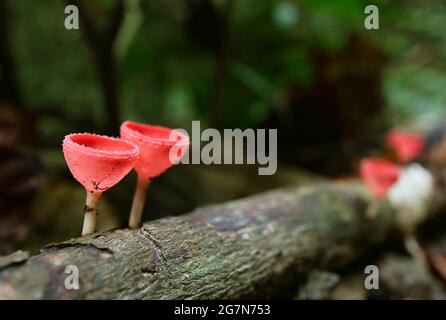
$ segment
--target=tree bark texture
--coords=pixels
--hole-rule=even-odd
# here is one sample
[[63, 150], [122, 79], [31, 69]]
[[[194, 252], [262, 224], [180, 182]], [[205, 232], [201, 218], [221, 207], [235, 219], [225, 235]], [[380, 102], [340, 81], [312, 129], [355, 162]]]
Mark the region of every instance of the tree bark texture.
[[[375, 202], [361, 184], [353, 181], [340, 183], [334, 182], [314, 184], [310, 186], [290, 187], [223, 204], [203, 207], [183, 216], [165, 218], [145, 223], [140, 229], [132, 230], [126, 229], [109, 231], [50, 245], [42, 249], [38, 255], [28, 257], [21, 252], [0, 259], [0, 298], [59, 299], [226, 299], [283, 297], [289, 292], [295, 292], [307, 274], [313, 270], [342, 267], [385, 240], [397, 229], [393, 211], [386, 201]], [[76, 265], [79, 270], [79, 290], [67, 290], [64, 284], [69, 275], [64, 272], [67, 265]]]

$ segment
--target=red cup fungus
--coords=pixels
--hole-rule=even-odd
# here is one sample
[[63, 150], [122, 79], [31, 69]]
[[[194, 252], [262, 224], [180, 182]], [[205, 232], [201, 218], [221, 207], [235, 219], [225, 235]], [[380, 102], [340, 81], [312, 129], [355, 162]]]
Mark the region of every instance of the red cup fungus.
[[384, 198], [389, 190], [397, 181], [400, 175], [402, 169], [401, 166], [385, 160], [376, 158], [366, 158], [361, 160], [360, 165], [360, 174], [363, 180], [374, 196], [378, 198]]
[[416, 134], [412, 133], [405, 132], [393, 129], [388, 132], [386, 136], [386, 142], [387, 146], [394, 149], [397, 157], [399, 161], [405, 162], [409, 162], [415, 159], [423, 152], [424, 146], [424, 138]]
[[77, 181], [83, 185], [87, 192], [84, 221], [82, 235], [87, 235], [95, 232], [98, 206], [102, 193], [115, 185], [125, 177], [130, 172], [139, 156], [139, 147], [133, 143], [116, 138], [86, 133], [67, 135], [63, 142], [63, 151], [66, 162], [72, 174]]
[[140, 223], [147, 191], [150, 181], [161, 174], [182, 158], [186, 152], [189, 146], [189, 137], [175, 129], [126, 121], [121, 126], [120, 134], [122, 139], [129, 141], [139, 146], [140, 150], [140, 156], [136, 162], [134, 168], [138, 175], [137, 185], [133, 200], [129, 221], [129, 228], [137, 228]]

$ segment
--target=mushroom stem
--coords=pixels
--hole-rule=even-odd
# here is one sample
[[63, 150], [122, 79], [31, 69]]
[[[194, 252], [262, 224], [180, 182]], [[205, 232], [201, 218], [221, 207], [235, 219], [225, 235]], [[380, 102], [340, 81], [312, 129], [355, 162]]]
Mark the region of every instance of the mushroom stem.
[[138, 175], [137, 184], [133, 199], [132, 207], [131, 209], [129, 221], [129, 228], [134, 229], [139, 227], [141, 220], [146, 197], [147, 190], [150, 183], [150, 179], [143, 178]]
[[96, 193], [88, 192], [87, 190], [87, 194], [85, 208], [85, 213], [83, 227], [82, 232], [82, 236], [85, 236], [94, 233], [96, 230], [96, 219], [98, 212], [98, 207], [99, 203], [102, 193]]
[[429, 272], [429, 268], [430, 270], [428, 259], [423, 249], [420, 245], [414, 234], [410, 234], [405, 236], [404, 243], [406, 249], [419, 265]]

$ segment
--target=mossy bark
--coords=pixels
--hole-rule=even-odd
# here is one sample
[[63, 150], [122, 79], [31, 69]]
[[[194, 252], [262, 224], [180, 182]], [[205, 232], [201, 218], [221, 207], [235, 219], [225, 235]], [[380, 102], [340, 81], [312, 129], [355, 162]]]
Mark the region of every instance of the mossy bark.
[[[395, 227], [393, 212], [386, 202], [375, 203], [359, 183], [321, 183], [310, 187], [293, 187], [274, 191], [228, 203], [200, 208], [184, 216], [166, 218], [146, 223], [138, 230], [116, 230], [75, 239], [45, 247], [39, 254], [31, 257], [21, 255], [2, 264], [0, 259], [0, 298], [61, 299], [225, 299], [278, 297], [287, 292], [295, 292], [304, 276], [311, 271], [342, 266], [358, 257], [373, 246], [383, 242]], [[64, 272], [67, 265], [76, 265], [79, 271], [79, 290], [67, 290], [64, 281], [69, 275]]]

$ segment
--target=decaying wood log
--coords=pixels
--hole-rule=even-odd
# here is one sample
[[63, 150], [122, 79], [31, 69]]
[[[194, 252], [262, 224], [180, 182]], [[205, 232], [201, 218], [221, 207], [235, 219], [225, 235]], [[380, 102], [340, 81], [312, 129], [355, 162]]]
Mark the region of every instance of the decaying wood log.
[[[302, 278], [312, 270], [339, 267], [355, 259], [375, 245], [383, 242], [396, 228], [394, 213], [386, 201], [376, 202], [370, 198], [362, 185], [356, 182], [323, 183], [310, 186], [286, 188], [228, 203], [200, 208], [189, 214], [178, 217], [171, 217], [145, 223], [139, 230], [116, 230], [50, 245], [42, 249], [38, 255], [30, 257], [20, 254], [12, 258], [0, 258], [0, 298], [68, 299], [189, 299], [264, 298], [282, 296], [288, 292], [295, 292]], [[76, 290], [67, 290], [64, 285], [67, 275], [64, 271], [69, 264], [79, 268], [80, 289]]]

